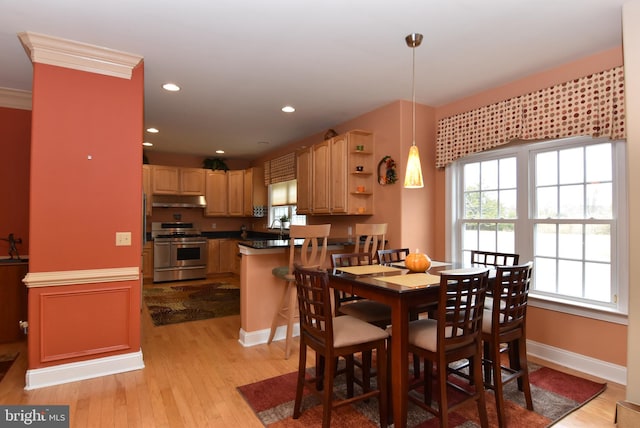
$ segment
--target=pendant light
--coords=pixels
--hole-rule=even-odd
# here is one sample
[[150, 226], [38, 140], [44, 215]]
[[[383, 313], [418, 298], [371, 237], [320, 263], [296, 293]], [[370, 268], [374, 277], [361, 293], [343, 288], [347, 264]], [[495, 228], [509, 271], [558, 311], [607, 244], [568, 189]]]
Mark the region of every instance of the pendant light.
[[412, 145], [410, 149], [407, 164], [404, 183], [404, 188], [423, 188], [424, 186], [420, 161], [419, 152], [415, 142], [415, 124], [416, 120], [415, 115], [415, 107], [416, 103], [415, 98], [415, 48], [421, 44], [424, 35], [417, 33], [413, 33], [405, 37], [406, 44], [413, 50], [412, 92], [412, 124], [413, 136]]

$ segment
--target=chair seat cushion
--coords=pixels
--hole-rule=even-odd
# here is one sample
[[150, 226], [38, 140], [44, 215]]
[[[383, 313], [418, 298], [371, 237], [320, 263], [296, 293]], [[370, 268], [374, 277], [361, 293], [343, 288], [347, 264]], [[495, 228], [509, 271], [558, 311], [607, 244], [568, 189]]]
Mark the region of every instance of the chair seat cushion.
[[388, 338], [388, 333], [382, 329], [366, 322], [348, 315], [344, 315], [333, 318], [334, 347], [343, 347]]
[[369, 323], [375, 323], [387, 321], [390, 323], [391, 315], [391, 309], [388, 305], [370, 300], [365, 299], [345, 304], [340, 306], [339, 310], [341, 314], [349, 315]]
[[272, 269], [272, 274], [276, 277], [287, 281], [291, 281], [295, 280], [295, 279], [294, 275], [290, 275], [289, 272], [289, 267], [287, 266], [280, 266]]
[[[435, 352], [437, 351], [437, 335], [438, 325], [436, 321], [432, 319], [420, 319], [418, 320], [409, 322], [408, 337], [408, 343], [415, 346], [419, 347], [428, 351]], [[445, 335], [450, 337], [452, 328], [448, 327], [445, 330]], [[386, 330], [391, 334], [391, 327]]]
[[[485, 309], [483, 313], [482, 332], [485, 333], [490, 334], [492, 330], [492, 316], [493, 318], [492, 310], [488, 309]], [[504, 314], [500, 313], [500, 322], [501, 324], [504, 320]]]

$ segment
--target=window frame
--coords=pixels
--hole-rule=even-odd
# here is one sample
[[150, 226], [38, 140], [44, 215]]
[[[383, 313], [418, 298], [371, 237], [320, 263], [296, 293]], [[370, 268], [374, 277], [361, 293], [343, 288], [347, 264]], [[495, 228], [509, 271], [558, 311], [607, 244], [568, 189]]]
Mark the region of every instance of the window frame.
[[[555, 295], [543, 294], [531, 289], [529, 302], [531, 306], [627, 325], [629, 294], [628, 267], [628, 218], [627, 203], [626, 142], [581, 136], [547, 141], [515, 144], [467, 156], [448, 165], [445, 170], [445, 195], [447, 202], [445, 212], [446, 253], [451, 260], [463, 263], [469, 263], [463, 257], [462, 247], [461, 224], [458, 220], [464, 209], [462, 196], [464, 188], [463, 178], [464, 164], [516, 156], [517, 178], [517, 207], [518, 217], [515, 221], [515, 249], [520, 255], [520, 261], [533, 260], [533, 235], [534, 225], [538, 219], [534, 218], [533, 199], [529, 196], [535, 189], [534, 154], [542, 151], [582, 146], [607, 142], [612, 144], [613, 179], [613, 219], [614, 229], [611, 234], [613, 241], [611, 258], [612, 282], [617, 300], [610, 306], [600, 305]], [[526, 189], [526, 193], [519, 190]]]

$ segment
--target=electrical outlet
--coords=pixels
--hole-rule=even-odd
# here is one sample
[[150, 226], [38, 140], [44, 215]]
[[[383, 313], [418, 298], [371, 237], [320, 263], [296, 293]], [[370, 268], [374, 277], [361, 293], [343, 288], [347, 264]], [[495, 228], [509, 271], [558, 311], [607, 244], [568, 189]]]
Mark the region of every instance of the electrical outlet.
[[216, 229], [217, 226], [216, 223], [212, 223], [211, 226], [212, 229]]
[[116, 246], [131, 246], [131, 232], [116, 232]]

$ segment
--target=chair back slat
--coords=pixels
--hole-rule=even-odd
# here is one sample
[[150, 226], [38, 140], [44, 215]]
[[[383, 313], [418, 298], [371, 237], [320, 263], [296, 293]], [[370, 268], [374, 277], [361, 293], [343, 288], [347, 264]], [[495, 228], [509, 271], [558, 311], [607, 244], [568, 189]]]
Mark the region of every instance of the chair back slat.
[[519, 254], [487, 251], [475, 250], [471, 250], [471, 266], [511, 266], [519, 264]]
[[387, 264], [401, 261], [405, 260], [410, 251], [408, 248], [403, 248], [399, 249], [388, 249], [378, 250], [377, 255], [378, 253], [378, 259], [380, 264]]
[[300, 333], [306, 335], [307, 339], [321, 346], [328, 344], [333, 344], [333, 335], [332, 312], [331, 301], [329, 291], [328, 273], [326, 270], [314, 269], [306, 269], [296, 265], [294, 272], [297, 294], [300, 319]]
[[[371, 253], [362, 252], [360, 253], [350, 253], [332, 254], [331, 259], [333, 268], [342, 267], [368, 265], [372, 264]], [[335, 288], [333, 289], [334, 297], [334, 301], [336, 314], [339, 313], [340, 307], [344, 304], [364, 299], [361, 297]]]
[[484, 307], [484, 300], [488, 284], [488, 269], [479, 269], [474, 272], [441, 274], [438, 308], [436, 318], [438, 322], [438, 342], [445, 350], [468, 345], [476, 341], [482, 330], [482, 319]]
[[371, 254], [372, 259], [376, 257], [377, 251], [385, 248], [386, 235], [388, 227], [387, 223], [378, 224], [358, 223], [355, 226], [355, 231], [356, 239], [354, 252], [357, 253], [363, 252]]
[[[326, 258], [328, 242], [328, 238], [330, 233], [331, 224], [323, 224], [319, 225], [293, 225], [290, 227], [289, 274], [293, 276], [294, 265], [297, 264], [307, 268], [318, 267], [322, 266]], [[296, 260], [295, 240], [304, 239], [301, 246], [299, 259]]]
[[[501, 266], [496, 268], [496, 276], [493, 288], [493, 293], [495, 302], [492, 311], [492, 324], [501, 326], [497, 329], [501, 332], [519, 327], [525, 322], [528, 297], [533, 268], [533, 263], [529, 262], [524, 264], [513, 266]], [[498, 295], [501, 303], [497, 304]]]

